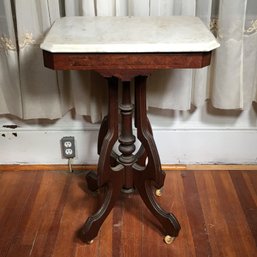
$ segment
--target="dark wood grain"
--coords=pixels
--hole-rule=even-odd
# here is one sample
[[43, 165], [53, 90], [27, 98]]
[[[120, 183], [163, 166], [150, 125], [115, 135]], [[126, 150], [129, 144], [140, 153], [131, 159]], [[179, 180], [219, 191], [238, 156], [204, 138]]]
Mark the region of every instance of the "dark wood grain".
[[130, 70], [154, 70], [161, 69], [184, 68], [201, 68], [209, 65], [211, 58], [211, 52], [168, 53], [129, 53], [120, 54], [114, 53], [75, 53], [51, 53], [43, 50], [44, 63], [46, 67], [57, 70]]
[[163, 207], [174, 212], [180, 221], [182, 227], [180, 235], [172, 245], [167, 245], [162, 241], [163, 237], [160, 232], [158, 223], [143, 204], [138, 194], [131, 195], [121, 194], [115, 207], [105, 221], [97, 238], [92, 245], [81, 244], [76, 235], [77, 231], [83, 223], [84, 217], [93, 213], [97, 206], [98, 197], [92, 197], [85, 187], [84, 182], [84, 174], [71, 174], [63, 172], [39, 171], [13, 171], [0, 173], [0, 229], [1, 233], [0, 242], [0, 257], [11, 257], [22, 256], [43, 257], [47, 256], [54, 257], [72, 256], [76, 257], [89, 256], [97, 257], [108, 256], [118, 257], [143, 256], [155, 256], [168, 257], [172, 256], [187, 257], [201, 257], [205, 256], [220, 257], [252, 257], [256, 255], [256, 234], [252, 232], [256, 227], [256, 216], [249, 216], [249, 211], [256, 213], [257, 209], [256, 181], [257, 177], [257, 171], [183, 171], [167, 172], [163, 196], [157, 199]]
[[47, 51], [43, 51], [44, 65], [50, 69], [59, 70], [93, 70], [105, 77], [116, 77], [125, 81], [129, 81], [138, 75], [147, 76], [156, 70], [164, 69], [195, 68], [201, 68], [209, 65], [211, 60], [211, 52], [194, 52], [172, 53], [52, 53]]

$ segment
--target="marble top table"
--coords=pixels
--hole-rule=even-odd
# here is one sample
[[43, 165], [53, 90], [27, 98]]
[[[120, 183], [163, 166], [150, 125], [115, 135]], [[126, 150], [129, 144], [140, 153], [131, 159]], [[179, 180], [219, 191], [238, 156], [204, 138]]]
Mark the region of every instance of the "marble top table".
[[[178, 234], [180, 229], [179, 223], [174, 215], [163, 210], [156, 201], [152, 187], [159, 189], [164, 185], [165, 174], [161, 169], [161, 163], [155, 143], [150, 123], [147, 117], [146, 104], [146, 86], [147, 76], [157, 69], [188, 68], [201, 68], [210, 64], [212, 50], [220, 45], [199, 18], [179, 16], [181, 17], [68, 17], [57, 20], [50, 30], [41, 46], [43, 50], [45, 66], [55, 70], [93, 70], [107, 78], [109, 93], [108, 115], [103, 119], [98, 136], [98, 150], [99, 158], [97, 173], [91, 172], [86, 177], [89, 189], [93, 191], [103, 187], [108, 189], [102, 205], [96, 213], [88, 218], [81, 230], [81, 239], [86, 242], [91, 242], [97, 236], [99, 229], [119, 197], [120, 191], [132, 192], [135, 188], [148, 208], [162, 225], [166, 243], [171, 243]], [[131, 100], [130, 83], [131, 79], [135, 80], [135, 100], [133, 105]], [[141, 144], [140, 148], [136, 151], [135, 143], [136, 138], [133, 134], [132, 117], [137, 131], [137, 137]], [[119, 105], [119, 87], [118, 79], [122, 80], [122, 87], [121, 102]], [[114, 145], [119, 141], [119, 153], [113, 151]]]
[[188, 52], [211, 51], [219, 46], [218, 42], [198, 17], [184, 16], [175, 16], [170, 17], [115, 17], [115, 19], [112, 17], [68, 17], [57, 20], [41, 45], [41, 48], [49, 52], [90, 53], [111, 53], [162, 52]]

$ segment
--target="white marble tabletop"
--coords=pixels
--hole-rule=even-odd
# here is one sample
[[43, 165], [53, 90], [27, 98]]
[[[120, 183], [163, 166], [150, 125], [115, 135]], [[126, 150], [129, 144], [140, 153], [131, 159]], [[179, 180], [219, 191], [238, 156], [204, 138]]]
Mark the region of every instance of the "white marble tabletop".
[[55, 53], [125, 53], [154, 52], [207, 52], [219, 47], [219, 44], [213, 35], [198, 17], [189, 16], [154, 17], [67, 17], [57, 20], [52, 27], [41, 45], [41, 49]]

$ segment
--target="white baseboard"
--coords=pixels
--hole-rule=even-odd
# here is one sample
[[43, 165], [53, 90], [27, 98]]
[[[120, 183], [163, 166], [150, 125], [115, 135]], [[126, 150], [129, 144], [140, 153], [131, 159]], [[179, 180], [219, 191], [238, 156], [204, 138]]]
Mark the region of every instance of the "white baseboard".
[[[252, 129], [238, 129], [234, 130], [212, 129], [203, 129], [185, 130], [181, 129], [171, 130], [161, 129], [154, 129], [154, 135], [159, 152], [162, 164], [257, 164], [257, 131]], [[73, 161], [74, 164], [96, 164], [98, 159], [96, 146], [98, 130], [98, 125], [88, 129], [87, 128], [71, 130], [66, 129], [44, 130], [43, 129], [29, 130], [25, 128], [7, 129], [0, 131], [0, 164], [66, 164], [67, 160], [62, 158], [60, 143], [60, 139], [65, 136], [75, 136], [76, 156]]]

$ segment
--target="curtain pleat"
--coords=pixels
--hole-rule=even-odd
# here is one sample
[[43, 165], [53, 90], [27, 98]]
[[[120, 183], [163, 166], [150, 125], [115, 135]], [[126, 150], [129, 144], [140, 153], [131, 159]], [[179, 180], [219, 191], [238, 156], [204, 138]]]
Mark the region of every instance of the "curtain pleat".
[[14, 12], [11, 1], [5, 0], [0, 2], [0, 114], [8, 114], [10, 113], [19, 117], [23, 116], [22, 115], [21, 92], [20, 86], [19, 69], [18, 60], [18, 56], [15, 31], [15, 25], [13, 17], [13, 12]]
[[257, 101], [257, 4], [256, 0], [131, 0], [37, 0], [2, 0], [0, 5], [0, 114], [12, 114], [24, 119], [41, 118], [55, 119], [62, 117], [65, 113], [74, 108], [78, 114], [90, 116], [93, 123], [101, 120], [106, 110], [106, 81], [94, 72], [87, 72], [73, 71], [57, 72], [44, 68], [43, 63], [42, 52], [39, 47], [45, 35], [55, 20], [63, 16], [128, 16], [150, 16], [197, 15], [211, 29], [221, 43], [221, 47], [214, 52], [211, 66], [195, 70], [186, 69], [157, 71], [148, 78], [148, 106], [167, 109], [188, 110], [193, 105], [200, 108], [209, 98], [215, 108], [228, 109], [245, 109], [250, 108], [253, 101]]
[[[236, 1], [232, 0], [220, 1], [220, 10], [218, 19], [219, 21], [219, 25], [217, 33], [218, 39], [221, 43], [220, 48], [215, 53], [215, 65], [213, 81], [212, 96], [212, 102], [215, 107], [224, 109], [243, 108], [243, 57], [244, 30], [246, 13], [247, 0]], [[226, 98], [222, 97], [224, 94]]]

